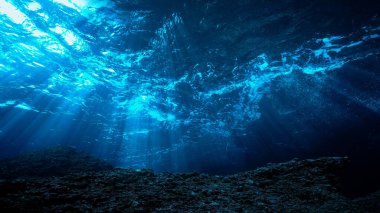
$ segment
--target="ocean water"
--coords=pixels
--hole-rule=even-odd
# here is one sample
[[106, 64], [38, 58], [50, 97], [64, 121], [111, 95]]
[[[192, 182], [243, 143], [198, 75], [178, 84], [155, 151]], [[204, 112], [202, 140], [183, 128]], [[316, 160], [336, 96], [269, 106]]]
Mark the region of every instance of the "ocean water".
[[0, 0], [0, 157], [4, 158], [35, 150], [61, 145], [76, 147], [108, 161], [115, 166], [133, 168], [150, 168], [156, 171], [195, 171], [208, 173], [227, 174], [252, 169], [270, 162], [280, 162], [296, 158], [311, 158], [325, 156], [349, 156], [352, 160], [351, 173], [362, 181], [364, 177], [373, 184], [379, 178], [380, 146], [380, 4], [376, 1], [312, 0], [308, 1], [294, 0], [267, 1], [257, 0], [232, 1], [226, 0], [36, 0]]

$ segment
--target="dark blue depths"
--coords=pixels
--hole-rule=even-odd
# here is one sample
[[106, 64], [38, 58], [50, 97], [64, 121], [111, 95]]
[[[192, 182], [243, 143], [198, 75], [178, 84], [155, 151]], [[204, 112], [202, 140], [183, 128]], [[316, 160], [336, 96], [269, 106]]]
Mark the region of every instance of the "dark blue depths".
[[380, 161], [380, 64], [380, 5], [374, 1], [300, 1], [296, 0], [278, 1], [202, 1], [198, 0], [168, 1], [136, 0], [132, 1], [102, 0], [2, 0], [0, 4], [0, 157], [6, 157], [32, 150], [58, 145], [69, 145], [85, 150], [122, 167], [152, 168], [158, 171], [198, 171], [210, 173], [231, 173], [251, 169], [269, 162], [279, 162], [297, 157], [304, 158], [324, 156], [347, 155], [353, 160], [352, 174], [358, 178], [366, 176], [376, 180], [380, 177], [376, 170]]

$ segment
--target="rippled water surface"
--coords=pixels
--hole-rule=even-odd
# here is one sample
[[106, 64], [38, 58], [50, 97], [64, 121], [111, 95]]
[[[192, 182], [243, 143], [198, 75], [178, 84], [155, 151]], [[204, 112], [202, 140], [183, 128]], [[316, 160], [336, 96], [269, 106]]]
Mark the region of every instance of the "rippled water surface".
[[378, 160], [380, 135], [380, 20], [378, 3], [370, 1], [243, 1], [235, 2], [219, 0], [206, 1], [92, 0], [0, 0], [0, 156], [10, 156], [26, 151], [61, 144], [73, 146], [83, 149], [110, 161], [119, 166], [132, 167], [147, 167], [159, 170], [184, 171], [192, 170], [225, 173], [248, 169], [267, 162], [285, 160], [295, 157], [312, 157], [326, 155], [348, 155], [365, 164]]

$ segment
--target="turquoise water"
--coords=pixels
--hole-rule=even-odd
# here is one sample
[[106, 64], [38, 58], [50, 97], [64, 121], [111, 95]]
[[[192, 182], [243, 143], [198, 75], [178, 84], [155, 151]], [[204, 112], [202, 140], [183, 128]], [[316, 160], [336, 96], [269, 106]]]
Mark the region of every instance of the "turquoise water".
[[[273, 15], [253, 17], [249, 16], [251, 8], [236, 4], [241, 17], [217, 16], [223, 2], [211, 1], [204, 3], [195, 1], [171, 2], [88, 0], [0, 0], [0, 92], [0, 133], [2, 156], [8, 156], [35, 149], [62, 144], [79, 147], [123, 167], [150, 167], [160, 170], [193, 170], [227, 172], [253, 167], [270, 159], [277, 160], [300, 156], [308, 156], [314, 148], [323, 150], [315, 140], [326, 139], [324, 130], [333, 132], [342, 128], [347, 120], [356, 124], [355, 116], [360, 117], [368, 112], [374, 120], [366, 129], [375, 129], [380, 112], [378, 59], [380, 51], [380, 22], [377, 14], [368, 14], [369, 18], [349, 29], [337, 30], [332, 14], [331, 26], [308, 29], [314, 33], [298, 30], [292, 23], [284, 30]], [[362, 63], [369, 64], [370, 75], [360, 71], [344, 81], [338, 76], [354, 72], [347, 67], [357, 67]], [[364, 78], [372, 80], [370, 88], [363, 89], [353, 86], [357, 80]], [[244, 31], [245, 21], [251, 28], [244, 44], [238, 38]], [[352, 104], [358, 105], [364, 110], [355, 114]], [[299, 15], [298, 10], [291, 10], [296, 20]], [[273, 22], [274, 27], [256, 24]], [[371, 141], [377, 141], [375, 131], [370, 130], [374, 133]], [[275, 29], [282, 29], [276, 36]], [[331, 91], [339, 95], [331, 96]]]

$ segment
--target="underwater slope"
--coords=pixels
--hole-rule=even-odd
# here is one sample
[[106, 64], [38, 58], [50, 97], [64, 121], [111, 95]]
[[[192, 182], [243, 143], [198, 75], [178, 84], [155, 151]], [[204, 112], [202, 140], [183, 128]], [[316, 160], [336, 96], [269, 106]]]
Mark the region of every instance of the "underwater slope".
[[68, 174], [84, 172], [95, 172], [113, 169], [111, 165], [90, 155], [87, 154], [70, 147], [54, 147], [54, 148], [38, 151], [12, 158], [1, 160], [0, 167], [0, 178], [3, 179], [30, 178], [44, 177], [59, 176], [63, 176]]
[[[106, 163], [92, 159], [92, 165], [94, 169], [98, 166], [97, 171], [89, 169], [88, 165], [75, 163], [88, 160], [88, 155], [78, 152], [71, 148], [57, 148], [18, 157], [12, 161], [15, 168], [21, 168], [25, 165], [29, 165], [33, 168], [46, 171], [45, 175], [29, 173], [27, 177], [24, 171], [17, 171], [10, 169], [9, 174], [14, 174], [13, 178], [4, 178], [3, 173], [0, 174], [0, 211], [47, 212], [84, 212], [89, 211], [102, 212], [106, 211], [119, 212], [202, 212], [208, 211], [227, 212], [356, 212], [379, 212], [380, 193], [375, 193], [366, 197], [353, 200], [345, 197], [340, 193], [339, 180], [339, 174], [345, 169], [349, 159], [336, 157], [305, 160], [294, 160], [279, 164], [271, 164], [255, 170], [228, 176], [215, 176], [196, 173], [154, 173], [150, 170], [113, 169], [109, 168], [99, 171]], [[42, 169], [60, 165], [64, 162], [72, 166], [65, 166], [68, 172], [64, 174], [55, 174], [54, 170]], [[9, 161], [0, 161], [0, 169], [5, 164], [9, 165]], [[57, 161], [57, 155], [64, 157], [65, 161]], [[85, 167], [83, 171], [77, 170], [79, 164]], [[48, 163], [40, 165], [41, 159], [45, 159]]]
[[304, 158], [331, 155], [349, 155], [356, 163], [355, 172], [375, 179], [380, 176], [370, 169], [380, 161], [380, 116], [379, 71], [380, 35], [379, 4], [375, 1], [312, 0], [308, 1], [293, 0], [273, 1], [254, 0], [234, 2], [223, 0], [154, 1], [150, 0], [113, 1], [99, 0], [38, 0], [34, 1], [5, 0], [0, 2], [0, 92], [0, 157], [12, 156], [24, 151], [59, 144], [69, 144], [96, 154], [120, 166], [139, 168], [152, 168], [158, 171], [185, 171], [194, 170], [215, 173], [229, 173], [251, 169], [269, 162], [288, 160], [296, 156]]

